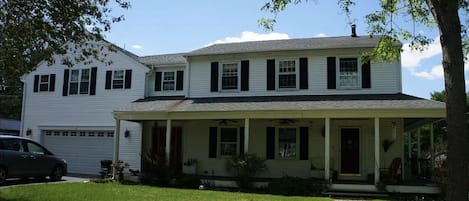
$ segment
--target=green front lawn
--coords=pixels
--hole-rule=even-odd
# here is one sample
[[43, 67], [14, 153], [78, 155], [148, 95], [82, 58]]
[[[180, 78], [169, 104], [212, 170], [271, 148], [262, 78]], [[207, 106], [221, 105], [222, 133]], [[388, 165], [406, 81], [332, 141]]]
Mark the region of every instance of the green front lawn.
[[168, 188], [153, 187], [138, 185], [123, 185], [115, 183], [102, 184], [92, 183], [69, 183], [67, 184], [46, 184], [15, 187], [0, 189], [0, 200], [5, 201], [89, 201], [93, 200], [100, 201], [129, 201], [133, 200], [144, 201], [195, 201], [199, 200], [204, 201], [333, 201], [329, 198], [307, 197], [293, 197], [248, 193], [226, 192], [203, 190], [192, 190]]

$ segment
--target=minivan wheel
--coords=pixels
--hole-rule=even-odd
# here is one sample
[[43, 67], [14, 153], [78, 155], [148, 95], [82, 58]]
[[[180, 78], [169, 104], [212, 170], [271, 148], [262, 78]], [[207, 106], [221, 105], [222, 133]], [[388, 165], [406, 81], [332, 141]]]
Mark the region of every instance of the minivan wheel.
[[52, 171], [52, 172], [50, 176], [50, 180], [54, 181], [58, 181], [61, 180], [61, 179], [63, 175], [63, 168], [59, 166], [56, 166]]
[[7, 176], [7, 172], [6, 172], [5, 168], [1, 168], [0, 166], [0, 185], [3, 185], [6, 181]]

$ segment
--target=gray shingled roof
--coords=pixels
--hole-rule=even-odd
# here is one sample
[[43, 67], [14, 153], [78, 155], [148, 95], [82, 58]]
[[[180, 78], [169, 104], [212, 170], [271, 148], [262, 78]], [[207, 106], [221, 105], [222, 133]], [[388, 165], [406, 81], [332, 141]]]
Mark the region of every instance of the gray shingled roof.
[[445, 109], [445, 104], [440, 102], [415, 97], [403, 94], [372, 94], [370, 95], [342, 95], [302, 96], [280, 96], [258, 97], [244, 97], [222, 98], [202, 98], [184, 99], [184, 97], [173, 97], [169, 98], [159, 97], [152, 97], [135, 101], [119, 109], [117, 112], [123, 112], [127, 111], [132, 112], [206, 112], [229, 111], [247, 111], [290, 110], [325, 110], [360, 109]]
[[382, 36], [376, 36], [372, 37], [366, 36], [353, 37], [347, 36], [343, 36], [339, 37], [328, 37], [314, 38], [292, 39], [278, 40], [258, 41], [248, 42], [232, 43], [216, 44], [206, 47], [189, 52], [184, 56], [198, 56], [209, 55], [226, 54], [243, 53], [264, 52], [283, 51], [306, 50], [332, 49], [341, 48], [364, 48], [375, 47], [379, 42]]
[[186, 60], [183, 56], [184, 53], [178, 53], [174, 54], [156, 55], [145, 56], [141, 57], [140, 56], [137, 60], [145, 65], [162, 65], [181, 64], [186, 64]]

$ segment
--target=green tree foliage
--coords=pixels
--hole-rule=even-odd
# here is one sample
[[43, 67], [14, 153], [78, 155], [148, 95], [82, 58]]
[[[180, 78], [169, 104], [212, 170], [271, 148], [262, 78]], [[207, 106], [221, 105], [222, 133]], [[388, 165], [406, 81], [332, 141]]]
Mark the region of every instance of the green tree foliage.
[[[422, 33], [407, 29], [395, 22], [403, 23], [408, 22], [418, 26], [426, 26], [432, 28], [437, 28], [440, 34], [440, 42], [442, 49], [442, 56], [445, 81], [447, 115], [448, 151], [448, 182], [446, 200], [453, 200], [464, 201], [468, 200], [468, 188], [469, 184], [468, 169], [469, 152], [467, 148], [469, 140], [466, 118], [467, 112], [467, 102], [464, 73], [464, 59], [469, 47], [469, 38], [466, 30], [469, 23], [469, 0], [379, 0], [380, 6], [376, 11], [366, 15], [365, 20], [369, 26], [369, 35], [383, 35], [378, 46], [364, 55], [372, 59], [390, 61], [398, 59], [402, 48], [394, 44], [399, 40], [410, 41], [411, 47], [417, 50], [424, 50], [432, 40]], [[262, 18], [258, 22], [267, 29], [273, 29], [277, 14], [282, 11], [290, 4], [300, 4], [309, 0], [269, 0], [261, 9], [274, 14], [273, 18]], [[355, 4], [355, 0], [337, 0], [340, 9], [350, 18], [352, 9]]]
[[[114, 16], [112, 8], [128, 9], [130, 4], [124, 0], [46, 0], [0, 0], [0, 90], [1, 108], [10, 107], [21, 108], [21, 103], [15, 100], [21, 100], [22, 83], [19, 76], [32, 71], [39, 62], [46, 60], [51, 64], [55, 62], [52, 55], [59, 54], [65, 54], [71, 44], [83, 47], [82, 53], [73, 58], [64, 58], [61, 62], [70, 66], [77, 62], [85, 62], [92, 58], [97, 58], [102, 61], [106, 59], [100, 57], [97, 47], [83, 44], [87, 41], [99, 40], [103, 38], [103, 34], [111, 29], [111, 24], [125, 19], [122, 15]], [[18, 109], [11, 111], [0, 111], [0, 116], [15, 117], [19, 116]], [[8, 101], [2, 100], [12, 96]]]

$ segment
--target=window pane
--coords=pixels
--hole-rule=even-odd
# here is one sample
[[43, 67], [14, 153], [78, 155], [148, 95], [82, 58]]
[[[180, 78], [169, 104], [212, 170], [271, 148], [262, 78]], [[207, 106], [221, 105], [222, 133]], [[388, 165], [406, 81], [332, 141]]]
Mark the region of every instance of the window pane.
[[41, 75], [41, 81], [42, 83], [50, 81], [49, 80], [49, 75]]
[[120, 79], [120, 80], [124, 79], [124, 71], [122, 70], [116, 70], [115, 72], [114, 70], [113, 79]]
[[79, 74], [79, 70], [71, 70], [71, 76], [70, 81], [73, 82], [77, 82], [78, 80]]
[[355, 58], [343, 58], [345, 59], [340, 59], [339, 76], [339, 86], [342, 87], [357, 87], [359, 86], [358, 77], [358, 70], [357, 59]]
[[89, 69], [82, 69], [81, 80], [82, 81], [89, 81]]
[[70, 90], [69, 94], [73, 94], [71, 95], [75, 94], [78, 94], [78, 83], [76, 82], [74, 83], [70, 83]]
[[21, 140], [13, 139], [9, 140], [3, 140], [3, 148], [6, 150], [17, 151], [24, 152], [24, 148], [22, 143]]
[[80, 85], [80, 94], [88, 94], [89, 88], [89, 82], [81, 82]]
[[174, 72], [164, 72], [163, 80], [168, 81], [174, 81], [175, 79]]
[[234, 144], [222, 143], [221, 146], [221, 150], [220, 154], [223, 156], [231, 156], [236, 155], [236, 144]]
[[222, 69], [222, 89], [237, 89], [238, 87], [238, 64], [236, 63], [233, 63], [229, 64], [223, 64]]
[[123, 80], [113, 80], [113, 88], [115, 89], [119, 88], [123, 88]]
[[164, 81], [163, 84], [163, 90], [166, 91], [172, 91], [176, 88], [175, 87], [174, 81]]
[[236, 142], [237, 140], [237, 128], [221, 128], [221, 141], [224, 142]]
[[291, 158], [296, 157], [296, 128], [279, 128], [278, 147], [279, 152], [279, 156], [285, 158]]
[[41, 91], [49, 91], [49, 84], [47, 83], [41, 83], [39, 89]]
[[296, 74], [290, 74], [288, 75], [279, 75], [279, 88], [296, 88]]
[[45, 150], [37, 145], [29, 142], [27, 144], [28, 150], [30, 153], [41, 154], [45, 154]]

